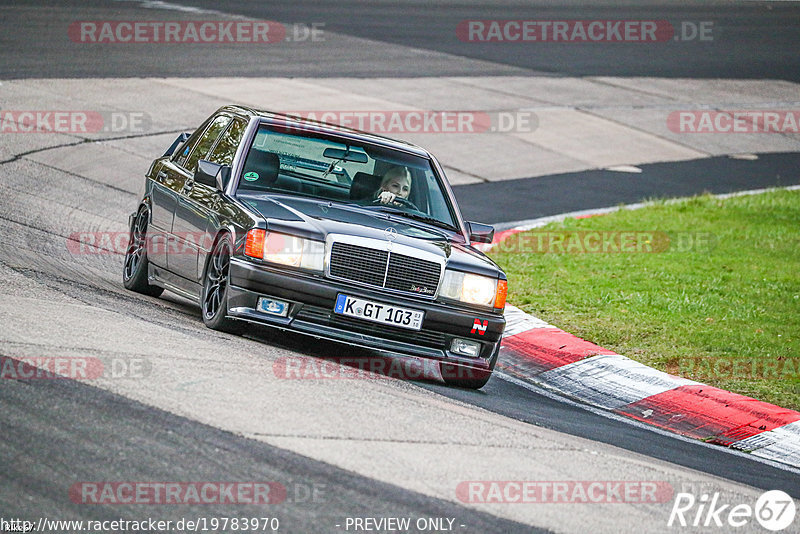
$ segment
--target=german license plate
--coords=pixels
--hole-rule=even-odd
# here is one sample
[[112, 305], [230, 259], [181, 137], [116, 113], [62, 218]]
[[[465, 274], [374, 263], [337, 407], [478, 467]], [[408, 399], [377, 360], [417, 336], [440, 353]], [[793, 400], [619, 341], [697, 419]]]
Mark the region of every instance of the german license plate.
[[334, 309], [335, 313], [379, 323], [420, 331], [425, 312], [353, 297], [339, 293]]

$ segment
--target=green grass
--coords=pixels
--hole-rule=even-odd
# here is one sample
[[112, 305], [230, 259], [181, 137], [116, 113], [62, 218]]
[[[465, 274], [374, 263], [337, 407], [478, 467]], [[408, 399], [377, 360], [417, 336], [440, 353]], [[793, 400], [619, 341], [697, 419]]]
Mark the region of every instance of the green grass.
[[[571, 237], [574, 231], [654, 232], [654, 243], [646, 244], [662, 251], [647, 253], [574, 253], [505, 252], [496, 247], [490, 255], [505, 269], [509, 279], [509, 302], [571, 333], [656, 368], [788, 408], [800, 410], [800, 242], [800, 191], [779, 191], [719, 200], [707, 194], [670, 204], [659, 200], [643, 208], [583, 219], [572, 219], [534, 231], [564, 232]], [[699, 246], [686, 247], [688, 236], [706, 238]], [[669, 246], [663, 241], [661, 231], [670, 237]]]

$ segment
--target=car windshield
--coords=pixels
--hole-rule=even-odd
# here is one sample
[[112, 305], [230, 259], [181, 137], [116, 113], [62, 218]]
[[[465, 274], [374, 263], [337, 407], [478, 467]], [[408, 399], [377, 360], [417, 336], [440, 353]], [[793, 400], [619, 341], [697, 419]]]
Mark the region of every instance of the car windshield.
[[385, 147], [327, 136], [319, 132], [310, 132], [262, 124], [248, 150], [237, 191], [243, 193], [267, 192], [312, 197], [318, 199], [359, 205], [367, 209], [385, 211], [438, 226], [458, 229], [453, 208], [439, 178], [428, 159]]

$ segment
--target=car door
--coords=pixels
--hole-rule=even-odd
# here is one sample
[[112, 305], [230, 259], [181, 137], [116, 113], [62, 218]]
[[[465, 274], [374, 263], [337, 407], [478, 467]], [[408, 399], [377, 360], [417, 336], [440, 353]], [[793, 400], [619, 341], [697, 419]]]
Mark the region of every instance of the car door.
[[151, 192], [151, 219], [148, 231], [148, 238], [150, 242], [148, 246], [148, 259], [152, 264], [167, 268], [167, 248], [171, 231], [177, 199], [178, 188], [182, 186], [183, 180], [178, 184], [170, 178], [162, 163], [158, 168], [154, 169], [153, 184]]
[[167, 253], [172, 231], [174, 215], [178, 200], [178, 196], [184, 185], [186, 177], [179, 166], [174, 161], [181, 157], [186, 158], [199, 137], [200, 133], [195, 133], [170, 160], [157, 164], [149, 176], [153, 181], [151, 192], [151, 218], [148, 236], [151, 242], [148, 249], [148, 260], [159, 267], [168, 268]]
[[[202, 279], [206, 259], [211, 250], [214, 238], [221, 225], [221, 220], [228, 220], [235, 215], [231, 210], [231, 204], [226, 201], [224, 192], [210, 186], [195, 182], [189, 194], [191, 200], [198, 209], [203, 213], [206, 224], [204, 228], [204, 234], [198, 241], [198, 256], [196, 276], [198, 281]], [[247, 124], [244, 119], [234, 118], [209, 154], [203, 159], [219, 165], [232, 166], [233, 159], [242, 140]]]
[[212, 120], [181, 168], [185, 178], [183, 186], [179, 192], [173, 221], [171, 238], [173, 241], [168, 248], [168, 267], [170, 271], [191, 282], [198, 282], [197, 268], [200, 246], [206, 231], [208, 211], [203, 205], [209, 201], [206, 188], [194, 182], [193, 176], [199, 160], [206, 158], [231, 121], [233, 116], [221, 113]]
[[148, 258], [152, 263], [168, 270], [168, 249], [175, 246], [175, 241], [172, 236], [174, 216], [178, 201], [178, 197], [187, 179], [187, 174], [183, 167], [193, 148], [206, 130], [210, 121], [210, 118], [200, 126], [183, 144], [178, 146], [170, 158], [159, 163], [151, 172], [149, 176], [153, 181], [151, 192], [151, 228], [147, 231], [151, 242], [148, 252]]

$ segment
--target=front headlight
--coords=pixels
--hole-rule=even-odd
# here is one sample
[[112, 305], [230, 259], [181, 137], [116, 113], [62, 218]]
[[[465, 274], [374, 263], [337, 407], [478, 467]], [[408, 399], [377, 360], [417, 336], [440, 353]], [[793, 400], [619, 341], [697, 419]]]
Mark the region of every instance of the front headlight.
[[466, 303], [501, 308], [505, 307], [505, 292], [506, 282], [495, 278], [456, 271], [446, 270], [440, 294], [444, 297], [459, 300]]
[[324, 243], [322, 242], [281, 233], [270, 232], [260, 229], [253, 229], [248, 232], [245, 250], [245, 254], [279, 264], [318, 271], [322, 271], [324, 263]]

